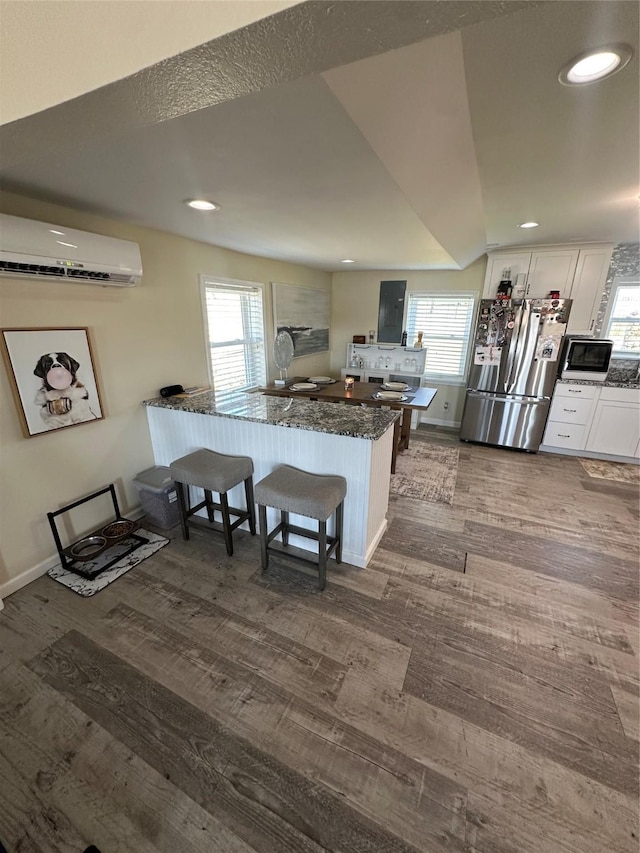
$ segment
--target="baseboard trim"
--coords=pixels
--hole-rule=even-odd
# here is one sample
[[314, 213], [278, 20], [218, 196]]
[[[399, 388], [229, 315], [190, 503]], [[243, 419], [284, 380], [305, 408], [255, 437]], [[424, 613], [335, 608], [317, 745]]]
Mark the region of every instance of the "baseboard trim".
[[420, 419], [420, 423], [430, 424], [431, 425], [448, 427], [452, 429], [459, 429], [461, 425], [461, 421], [456, 421], [424, 417]]
[[[21, 572], [21, 573], [0, 585], [0, 612], [4, 607], [2, 600], [45, 574], [59, 562], [59, 557], [57, 552], [34, 566]], [[126, 517], [136, 520], [144, 516], [144, 512], [141, 507], [126, 514]]]
[[0, 598], [6, 598], [20, 589], [42, 576], [60, 560], [57, 553], [47, 558], [40, 563], [24, 571], [0, 586]]
[[640, 461], [637, 457], [631, 457], [600, 453], [583, 450], [578, 450], [542, 445], [539, 448], [539, 452], [543, 453], [563, 455], [591, 459], [639, 465]]

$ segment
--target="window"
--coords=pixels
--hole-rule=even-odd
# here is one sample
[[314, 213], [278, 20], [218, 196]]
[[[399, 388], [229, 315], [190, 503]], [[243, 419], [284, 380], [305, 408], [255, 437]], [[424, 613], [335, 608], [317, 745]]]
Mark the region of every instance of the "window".
[[426, 349], [425, 377], [444, 382], [463, 383], [465, 376], [471, 329], [475, 306], [475, 295], [467, 293], [447, 294], [410, 292], [408, 297], [407, 318], [407, 333], [409, 346], [417, 337], [418, 332], [423, 332], [423, 345]]
[[203, 305], [209, 362], [209, 372], [217, 403], [233, 398], [235, 394], [266, 384], [265, 337], [264, 333], [263, 288], [261, 284], [247, 282], [212, 279], [202, 276]]
[[614, 343], [613, 352], [615, 356], [636, 358], [640, 357], [640, 283], [636, 280], [626, 279], [615, 279], [610, 297], [607, 321], [605, 325], [604, 337], [612, 339]]

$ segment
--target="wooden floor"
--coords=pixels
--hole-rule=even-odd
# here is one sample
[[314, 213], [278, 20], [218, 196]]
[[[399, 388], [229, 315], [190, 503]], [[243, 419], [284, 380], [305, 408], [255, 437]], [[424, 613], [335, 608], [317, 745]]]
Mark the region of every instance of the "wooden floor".
[[[462, 445], [454, 505], [391, 497], [389, 528], [368, 570], [331, 566], [326, 592], [318, 593], [313, 572], [277, 556], [266, 576], [260, 573], [258, 539], [236, 533], [236, 555], [229, 559], [218, 536], [197, 530], [186, 544], [174, 529], [171, 544], [95, 596], [85, 600], [45, 576], [8, 598], [0, 618], [0, 839], [9, 851], [81, 851], [93, 843], [103, 852], [192, 851], [229, 853], [459, 851], [466, 853], [638, 853], [638, 487], [588, 476], [577, 459]], [[459, 444], [451, 433], [421, 430], [415, 439]]]

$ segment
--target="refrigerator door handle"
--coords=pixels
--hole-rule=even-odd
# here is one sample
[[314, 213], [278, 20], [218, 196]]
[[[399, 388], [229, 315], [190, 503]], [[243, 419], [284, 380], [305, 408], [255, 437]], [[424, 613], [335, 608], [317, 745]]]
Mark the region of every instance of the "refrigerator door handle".
[[551, 398], [546, 396], [533, 396], [514, 394], [507, 394], [492, 392], [488, 392], [470, 389], [467, 389], [467, 397], [473, 397], [489, 399], [493, 399], [528, 405], [542, 404], [550, 401]]
[[519, 308], [512, 333], [508, 352], [506, 370], [507, 374], [504, 385], [505, 393], [511, 385], [512, 386], [517, 365], [517, 357], [522, 341], [522, 329], [525, 325], [525, 317], [528, 317], [530, 310], [530, 303], [524, 301]]

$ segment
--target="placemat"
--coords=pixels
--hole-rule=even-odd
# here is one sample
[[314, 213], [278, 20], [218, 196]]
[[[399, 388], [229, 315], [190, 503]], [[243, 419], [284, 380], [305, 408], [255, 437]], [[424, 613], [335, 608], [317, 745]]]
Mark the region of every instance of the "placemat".
[[402, 392], [405, 396], [405, 400], [381, 399], [378, 398], [375, 393], [368, 398], [380, 403], [404, 403], [411, 402], [414, 398], [415, 395], [410, 395]]

